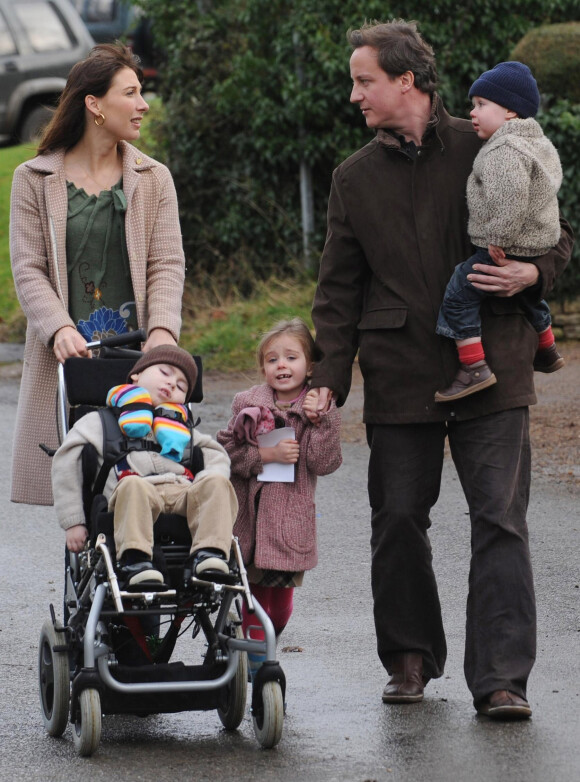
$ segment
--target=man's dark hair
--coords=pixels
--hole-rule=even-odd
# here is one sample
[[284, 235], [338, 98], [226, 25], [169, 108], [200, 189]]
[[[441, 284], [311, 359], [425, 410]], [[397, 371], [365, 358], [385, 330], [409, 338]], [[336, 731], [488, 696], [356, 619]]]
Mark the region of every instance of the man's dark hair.
[[435, 57], [432, 47], [426, 43], [417, 30], [417, 22], [399, 19], [385, 23], [367, 22], [359, 29], [347, 31], [347, 40], [354, 50], [365, 45], [377, 49], [379, 65], [392, 79], [408, 71], [414, 73], [414, 85], [422, 92], [432, 94], [435, 90], [438, 82]]

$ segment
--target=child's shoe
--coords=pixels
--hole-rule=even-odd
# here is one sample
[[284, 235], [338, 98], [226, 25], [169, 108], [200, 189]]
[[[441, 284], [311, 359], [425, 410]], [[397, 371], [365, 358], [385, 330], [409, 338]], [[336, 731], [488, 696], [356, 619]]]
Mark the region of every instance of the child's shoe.
[[192, 576], [202, 580], [215, 581], [220, 581], [229, 576], [230, 572], [228, 563], [224, 555], [220, 550], [214, 549], [200, 549], [190, 555], [184, 566], [184, 573], [186, 584]]
[[559, 353], [554, 342], [549, 347], [537, 350], [534, 358], [533, 365], [534, 370], [539, 372], [548, 373], [557, 371], [563, 367], [565, 363], [564, 359]]
[[468, 365], [464, 364], [460, 364], [460, 368], [450, 386], [442, 391], [437, 391], [434, 398], [436, 402], [446, 402], [456, 400], [472, 394], [496, 384], [497, 379], [484, 359], [473, 364]]
[[162, 573], [154, 569], [152, 562], [148, 559], [130, 564], [121, 564], [119, 571], [120, 589], [139, 586], [144, 588], [147, 586], [157, 588], [165, 582]]

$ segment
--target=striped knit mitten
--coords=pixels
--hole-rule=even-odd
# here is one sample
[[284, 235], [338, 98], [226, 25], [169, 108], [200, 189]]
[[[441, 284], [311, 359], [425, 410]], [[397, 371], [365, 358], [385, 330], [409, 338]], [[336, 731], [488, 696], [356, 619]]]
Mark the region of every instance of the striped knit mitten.
[[186, 424], [188, 415], [188, 411], [185, 405], [170, 403], [166, 403], [156, 408], [153, 423], [153, 430], [156, 440], [162, 447], [161, 454], [177, 462], [181, 461], [185, 449], [191, 438], [191, 433]]
[[142, 387], [132, 384], [123, 384], [112, 387], [107, 395], [106, 404], [110, 407], [122, 408], [118, 421], [121, 431], [128, 437], [133, 439], [145, 437], [152, 432], [153, 417], [153, 409], [152, 402], [149, 392]]

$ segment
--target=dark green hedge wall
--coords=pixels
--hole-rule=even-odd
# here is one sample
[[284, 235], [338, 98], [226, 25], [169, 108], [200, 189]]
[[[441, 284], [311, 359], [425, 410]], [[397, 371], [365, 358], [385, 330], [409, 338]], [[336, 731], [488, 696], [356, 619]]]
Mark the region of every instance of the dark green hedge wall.
[[[371, 137], [356, 108], [350, 105], [349, 49], [345, 35], [348, 28], [361, 26], [365, 19], [386, 21], [401, 14], [401, 4], [368, 0], [250, 0], [138, 0], [152, 21], [156, 43], [165, 53], [160, 90], [166, 111], [157, 154], [165, 159], [174, 174], [180, 200], [184, 240], [190, 276], [214, 284], [234, 286], [249, 294], [256, 279], [294, 273], [303, 263], [299, 178], [300, 163], [305, 162], [312, 172], [314, 212], [313, 257], [317, 256], [324, 242], [328, 192], [332, 168]], [[568, 22], [577, 15], [577, 0], [512, 0], [507, 13], [505, 0], [467, 0], [458, 6], [455, 0], [410, 0], [405, 7], [406, 19], [416, 19], [423, 34], [437, 52], [441, 93], [453, 114], [468, 116], [467, 88], [480, 72], [507, 58], [524, 33], [541, 24]], [[574, 223], [577, 204], [578, 157], [568, 151], [578, 127], [572, 121], [566, 128], [559, 122], [557, 105], [545, 114], [546, 130], [567, 157], [567, 180], [562, 209]], [[570, 106], [563, 115], [578, 117]]]

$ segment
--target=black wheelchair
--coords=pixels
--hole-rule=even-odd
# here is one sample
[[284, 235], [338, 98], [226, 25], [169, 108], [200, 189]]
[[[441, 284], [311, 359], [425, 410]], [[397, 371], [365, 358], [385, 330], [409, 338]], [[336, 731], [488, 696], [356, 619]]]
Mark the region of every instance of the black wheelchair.
[[[193, 578], [184, 583], [183, 568], [192, 540], [184, 517], [163, 514], [155, 524], [154, 564], [164, 575], [164, 587], [157, 591], [125, 591], [120, 589], [116, 574], [112, 515], [103, 496], [92, 492], [94, 476], [83, 464], [83, 495], [89, 536], [83, 552], [67, 556], [63, 621], [58, 621], [53, 604], [41, 631], [38, 661], [40, 700], [45, 728], [52, 737], [62, 736], [70, 721], [75, 748], [79, 756], [92, 756], [100, 743], [103, 715], [119, 714], [145, 715], [215, 709], [225, 730], [236, 730], [245, 716], [248, 678], [247, 653], [264, 654], [266, 659], [252, 683], [251, 712], [255, 738], [264, 749], [274, 747], [281, 739], [284, 717], [285, 676], [276, 658], [276, 635], [270, 619], [250, 591], [237, 539], [232, 539], [229, 577], [225, 584]], [[69, 359], [59, 368], [58, 417], [62, 437], [80, 415], [104, 405], [109, 388], [124, 381], [140, 353], [128, 347], [145, 339], [141, 331], [91, 342], [89, 347], [100, 354], [96, 359]], [[265, 631], [265, 640], [257, 641], [244, 636], [241, 626], [241, 603], [243, 599]], [[196, 356], [200, 375], [191, 401], [198, 402], [203, 398], [201, 362]]]

